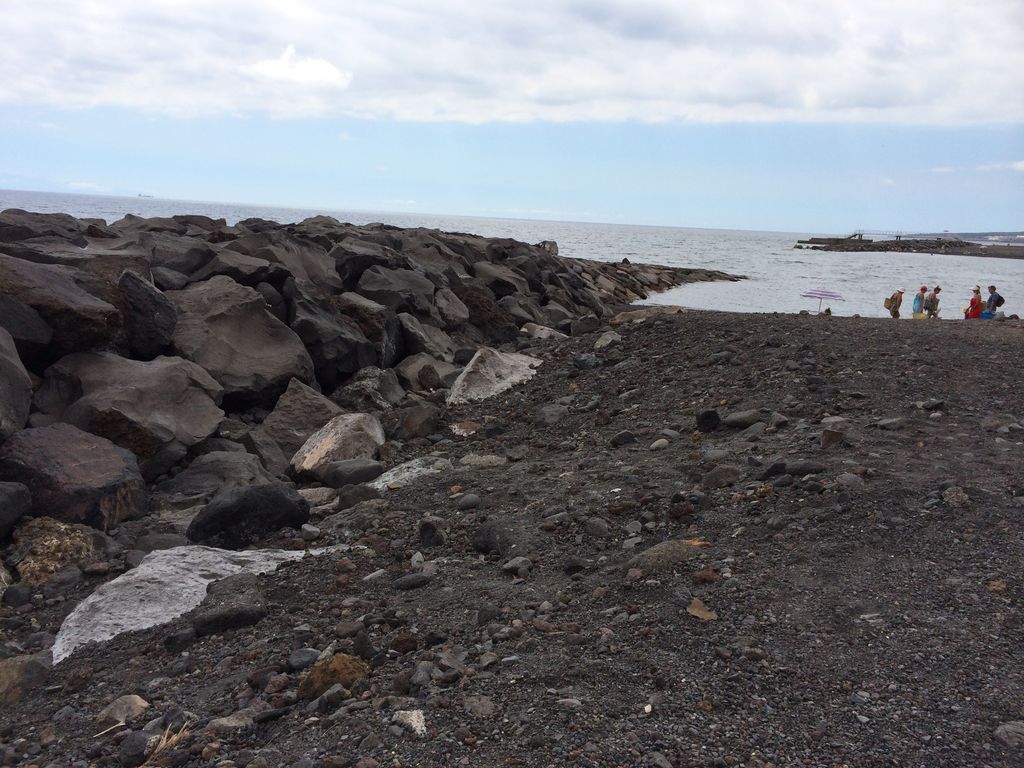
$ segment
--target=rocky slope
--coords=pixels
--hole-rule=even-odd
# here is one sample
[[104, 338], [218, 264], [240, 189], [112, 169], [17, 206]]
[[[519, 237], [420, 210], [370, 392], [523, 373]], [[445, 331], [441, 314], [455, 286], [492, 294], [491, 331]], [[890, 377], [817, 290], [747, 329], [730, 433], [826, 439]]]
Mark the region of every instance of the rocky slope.
[[[343, 409], [299, 447], [299, 491], [275, 481], [268, 466], [235, 449], [204, 451], [150, 495], [150, 513], [101, 535], [37, 518], [7, 559], [35, 577], [0, 612], [8, 659], [0, 662], [0, 739], [8, 765], [414, 766], [469, 765], [691, 766], [1017, 766], [1024, 757], [1024, 650], [1021, 640], [1022, 397], [1014, 364], [1024, 329], [1020, 323], [909, 323], [863, 319], [650, 312], [607, 318], [568, 338], [520, 338], [504, 346], [499, 377], [463, 377], [460, 386], [518, 383], [483, 400], [424, 399], [434, 410], [381, 409], [384, 435]], [[319, 394], [294, 381], [261, 425], [279, 447], [297, 445]], [[375, 372], [350, 393], [382, 404], [397, 393]], [[247, 549], [171, 548], [192, 528], [214, 531], [218, 545]], [[248, 425], [227, 420], [215, 445], [222, 448]], [[340, 417], [349, 440], [330, 439]], [[56, 556], [73, 565], [45, 574]], [[221, 488], [229, 465], [237, 487]], [[48, 669], [43, 648], [62, 661]]]

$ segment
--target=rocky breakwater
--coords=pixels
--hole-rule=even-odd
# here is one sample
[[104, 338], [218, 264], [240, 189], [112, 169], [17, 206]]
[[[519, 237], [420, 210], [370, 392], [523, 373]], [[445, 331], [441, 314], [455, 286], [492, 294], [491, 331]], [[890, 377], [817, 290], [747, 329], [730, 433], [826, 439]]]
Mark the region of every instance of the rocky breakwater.
[[[353, 226], [323, 216], [288, 225], [253, 218], [234, 225], [200, 216], [107, 221], [8, 210], [0, 214], [0, 652], [0, 703], [12, 703], [45, 678], [56, 620], [100, 585], [138, 566], [149, 552], [176, 548], [178, 567], [190, 557], [188, 545], [207, 544], [235, 549], [276, 537], [286, 550], [320, 538], [315, 522], [334, 510], [388, 491], [366, 484], [379, 476], [406, 478], [435, 464], [396, 467], [410, 448], [440, 442], [447, 404], [482, 399], [532, 374], [533, 357], [510, 353], [547, 338], [591, 332], [618, 307], [682, 282], [735, 278], [716, 272], [567, 259], [554, 246], [381, 225]], [[199, 556], [193, 570], [214, 572]]]

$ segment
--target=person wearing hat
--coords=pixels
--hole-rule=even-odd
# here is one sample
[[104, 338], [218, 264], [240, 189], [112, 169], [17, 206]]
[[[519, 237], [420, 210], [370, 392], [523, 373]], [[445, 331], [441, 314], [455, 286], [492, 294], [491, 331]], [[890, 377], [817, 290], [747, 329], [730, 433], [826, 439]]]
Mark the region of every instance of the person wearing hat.
[[895, 319], [900, 319], [900, 314], [899, 310], [902, 303], [903, 294], [905, 293], [905, 289], [899, 287], [889, 298], [888, 308], [892, 317]]
[[965, 319], [980, 319], [985, 303], [982, 297], [980, 286], [976, 285], [972, 290], [972, 295], [965, 315]]
[[922, 285], [913, 300], [912, 311], [914, 315], [918, 315], [924, 313], [924, 302], [927, 294], [928, 288], [926, 285]]
[[939, 294], [942, 290], [940, 286], [936, 285], [932, 291], [927, 294], [924, 301], [923, 306], [928, 318], [938, 318], [939, 306]]

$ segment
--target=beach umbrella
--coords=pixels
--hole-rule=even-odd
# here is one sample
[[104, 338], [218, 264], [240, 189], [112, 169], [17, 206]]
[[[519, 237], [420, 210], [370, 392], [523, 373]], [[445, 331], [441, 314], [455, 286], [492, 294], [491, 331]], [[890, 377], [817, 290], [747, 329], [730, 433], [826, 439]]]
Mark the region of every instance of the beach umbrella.
[[819, 298], [819, 314], [821, 310], [821, 305], [824, 300], [845, 301], [845, 299], [838, 293], [819, 288], [817, 289], [812, 289], [800, 294], [801, 297], [810, 298]]

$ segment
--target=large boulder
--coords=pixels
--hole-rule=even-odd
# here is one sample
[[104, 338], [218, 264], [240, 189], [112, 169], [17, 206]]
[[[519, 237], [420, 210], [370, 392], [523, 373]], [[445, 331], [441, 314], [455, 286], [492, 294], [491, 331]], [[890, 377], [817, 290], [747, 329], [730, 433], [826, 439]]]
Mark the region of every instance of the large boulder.
[[56, 355], [110, 345], [118, 337], [122, 323], [121, 313], [111, 304], [97, 297], [80, 286], [78, 281], [85, 282], [85, 274], [71, 267], [34, 263], [0, 254], [0, 285], [5, 293], [35, 310], [53, 331], [52, 342]]
[[260, 282], [284, 280], [288, 272], [279, 266], [263, 259], [228, 250], [218, 251], [203, 267], [191, 275], [193, 281], [200, 282], [217, 275], [224, 275], [243, 285], [255, 287]]
[[498, 298], [514, 294], [520, 294], [524, 295], [529, 293], [529, 286], [527, 280], [506, 266], [481, 261], [473, 264], [471, 268], [474, 276], [490, 289], [494, 295]]
[[110, 353], [84, 353], [66, 356], [47, 370], [45, 380], [35, 399], [36, 406], [41, 412], [106, 438], [137, 455], [144, 476], [153, 480], [185, 455], [186, 450], [214, 432], [224, 415], [218, 405], [223, 389], [210, 375], [195, 363], [176, 357], [160, 357], [150, 361], [129, 360]]
[[84, 523], [103, 530], [109, 530], [125, 520], [140, 516], [148, 512], [148, 499], [144, 482], [134, 455], [103, 438], [87, 433], [70, 424], [55, 424], [51, 426], [21, 430], [0, 446], [0, 480], [19, 482], [29, 487], [32, 493], [33, 513], [38, 516], [46, 515], [65, 522]]
[[407, 269], [390, 269], [385, 267], [373, 266], [366, 270], [360, 277], [357, 288], [358, 293], [386, 306], [395, 312], [406, 311], [422, 313], [428, 313], [431, 307], [435, 288], [434, 283], [418, 272]]
[[4, 540], [19, 520], [31, 510], [31, 495], [27, 487], [21, 483], [9, 482], [0, 482], [0, 541]]
[[181, 355], [203, 366], [224, 388], [224, 399], [232, 405], [271, 403], [284, 391], [292, 377], [308, 383], [313, 382], [313, 364], [301, 341], [293, 331], [270, 314], [261, 295], [254, 289], [242, 286], [225, 276], [216, 277], [167, 294], [178, 307], [178, 322], [174, 336], [174, 345]]
[[35, 309], [5, 293], [0, 293], [0, 328], [5, 329], [11, 336], [23, 363], [29, 368], [35, 370], [40, 367], [45, 356], [45, 352], [52, 339], [53, 334], [52, 330]]
[[422, 323], [413, 315], [406, 313], [401, 313], [397, 316], [402, 327], [406, 351], [411, 355], [425, 353], [440, 360], [450, 363], [454, 360], [456, 348], [455, 344], [449, 335], [442, 330], [433, 326]]
[[447, 362], [437, 359], [426, 353], [419, 353], [408, 357], [401, 361], [395, 368], [395, 372], [405, 387], [412, 391], [428, 391], [442, 387], [446, 381], [454, 380], [455, 375], [459, 373], [459, 368]]
[[62, 661], [78, 648], [91, 642], [103, 642], [128, 631], [137, 631], [169, 622], [203, 603], [210, 582], [241, 572], [264, 573], [275, 570], [281, 563], [300, 559], [307, 555], [306, 551], [260, 550], [236, 552], [192, 545], [151, 552], [139, 566], [113, 580], [101, 585], [79, 604], [63, 622], [52, 648], [54, 663]]
[[468, 309], [469, 315], [469, 324], [476, 327], [490, 340], [497, 343], [511, 342], [517, 338], [520, 324], [505, 309], [498, 304], [493, 293], [485, 287], [470, 284], [453, 285], [452, 290]]
[[274, 482], [275, 478], [266, 470], [258, 457], [252, 454], [229, 451], [215, 451], [196, 457], [189, 466], [174, 477], [161, 483], [157, 488], [161, 493], [176, 496], [209, 498], [221, 491], [227, 489]]
[[28, 419], [32, 396], [32, 382], [21, 361], [12, 336], [4, 329], [0, 327], [0, 443], [12, 434], [24, 427]]
[[357, 458], [375, 458], [378, 449], [386, 440], [380, 421], [368, 413], [351, 413], [337, 416], [312, 435], [292, 457], [291, 464], [293, 471], [299, 474], [315, 476], [329, 465], [338, 461]]
[[151, 359], [166, 351], [172, 342], [177, 319], [177, 312], [173, 303], [159, 290], [152, 284], [133, 272], [127, 270], [120, 276], [118, 284], [129, 306], [127, 336], [129, 348], [134, 356], [146, 360]]
[[400, 403], [406, 394], [393, 369], [383, 370], [374, 366], [370, 366], [360, 370], [346, 385], [335, 390], [331, 395], [331, 400], [348, 412], [363, 412], [386, 411]]
[[488, 347], [481, 347], [452, 385], [448, 398], [448, 404], [465, 403], [482, 400], [504, 392], [512, 387], [533, 377], [536, 372], [535, 368], [541, 364], [541, 359], [517, 353], [503, 353]]
[[293, 281], [288, 281], [285, 286], [285, 293], [289, 306], [289, 325], [305, 345], [313, 361], [317, 379], [324, 391], [331, 392], [337, 387], [338, 383], [363, 367], [378, 363], [377, 347], [364, 335], [357, 321], [331, 311], [329, 304], [323, 301], [318, 301], [308, 295]]
[[288, 458], [301, 448], [308, 438], [330, 420], [342, 412], [340, 407], [316, 391], [295, 379], [289, 383], [288, 389], [282, 394], [270, 415], [263, 421], [262, 430], [273, 439]]
[[190, 541], [229, 549], [238, 549], [257, 542], [263, 537], [284, 527], [299, 528], [309, 520], [309, 504], [291, 485], [276, 482], [225, 490], [217, 494], [192, 521], [185, 535]]
[[405, 355], [404, 336], [400, 323], [394, 313], [384, 305], [355, 293], [347, 292], [330, 298], [330, 303], [335, 312], [350, 318], [356, 322], [365, 336], [374, 345], [381, 367], [387, 368], [392, 366]]
[[436, 313], [446, 330], [456, 330], [464, 326], [470, 317], [469, 309], [450, 288], [440, 288], [436, 291], [434, 299]]
[[87, 242], [83, 231], [86, 227], [83, 221], [64, 213], [36, 213], [14, 208], [10, 208], [0, 212], [0, 242], [16, 242], [34, 238], [49, 237], [67, 240], [81, 246]]

